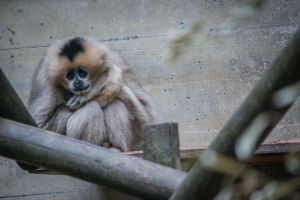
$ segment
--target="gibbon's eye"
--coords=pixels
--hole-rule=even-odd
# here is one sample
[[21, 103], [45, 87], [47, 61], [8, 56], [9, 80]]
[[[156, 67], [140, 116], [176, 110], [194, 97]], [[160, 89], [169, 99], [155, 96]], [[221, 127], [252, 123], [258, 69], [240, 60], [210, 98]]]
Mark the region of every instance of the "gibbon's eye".
[[81, 68], [78, 69], [78, 74], [81, 78], [85, 78], [88, 74], [89, 73], [85, 70]]
[[69, 80], [73, 80], [75, 76], [75, 70], [71, 69], [73, 70], [68, 71], [67, 75], [66, 73], [66, 78]]

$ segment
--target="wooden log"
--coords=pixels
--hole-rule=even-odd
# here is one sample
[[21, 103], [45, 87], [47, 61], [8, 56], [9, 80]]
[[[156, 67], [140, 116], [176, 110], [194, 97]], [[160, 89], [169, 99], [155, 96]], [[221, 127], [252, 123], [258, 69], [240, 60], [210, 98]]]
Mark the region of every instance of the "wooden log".
[[[257, 138], [254, 143], [254, 150], [270, 132], [296, 99], [295, 97], [289, 104], [279, 108], [274, 106], [273, 98], [274, 94], [283, 88], [292, 84], [299, 83], [300, 79], [300, 30], [298, 30], [292, 39], [284, 49], [279, 56], [250, 93], [244, 102], [235, 112], [221, 130], [217, 137], [212, 142], [207, 151], [212, 151], [218, 154], [236, 158], [237, 156], [235, 149], [238, 140], [251, 124], [262, 113], [267, 114], [271, 123], [268, 127], [264, 127], [261, 133], [257, 135]], [[213, 199], [214, 197], [220, 189], [224, 175], [222, 174], [214, 172], [203, 166], [198, 159], [180, 186], [175, 192], [170, 199], [173, 200], [179, 200], [186, 199], [193, 200], [201, 198], [203, 200]], [[299, 87], [295, 90], [299, 95]], [[246, 163], [246, 160], [241, 161]]]
[[142, 129], [143, 147], [143, 158], [147, 160], [155, 162], [162, 165], [168, 166], [173, 168], [180, 169], [180, 163], [181, 165], [180, 157], [179, 142], [178, 127], [178, 123], [163, 123], [161, 124], [145, 124]]
[[0, 115], [1, 117], [9, 119], [23, 123], [34, 126], [37, 126], [35, 122], [26, 108], [22, 101], [17, 94], [0, 68]]
[[185, 176], [186, 173], [167, 167], [163, 166], [138, 158], [111, 151], [107, 149], [78, 140], [54, 133], [23, 124], [6, 119], [0, 118], [0, 155], [17, 160], [30, 163], [50, 169], [100, 185], [106, 185], [118, 190], [138, 196], [147, 199], [167, 199], [173, 193]]
[[[22, 101], [17, 94], [3, 72], [0, 67], [0, 117], [1, 117], [9, 119], [16, 121], [34, 126], [37, 126], [35, 122], [26, 108]], [[31, 170], [36, 169], [39, 167], [18, 162], [18, 164], [22, 169], [27, 170]]]

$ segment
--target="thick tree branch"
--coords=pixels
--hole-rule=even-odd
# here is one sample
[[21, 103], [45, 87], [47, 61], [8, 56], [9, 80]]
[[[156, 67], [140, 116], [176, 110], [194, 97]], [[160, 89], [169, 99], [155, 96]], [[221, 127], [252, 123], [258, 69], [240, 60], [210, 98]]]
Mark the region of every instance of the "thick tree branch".
[[[253, 150], [248, 152], [249, 156], [241, 155], [242, 162], [245, 162], [254, 152], [256, 147], [260, 145], [263, 140], [270, 132], [294, 102], [299, 94], [300, 66], [300, 30], [298, 30], [287, 46], [275, 61], [270, 69], [261, 79], [257, 84], [241, 106], [235, 112], [211, 144], [207, 151], [212, 151], [216, 153], [235, 158], [237, 157], [236, 150], [237, 142], [245, 133], [254, 134], [248, 130], [254, 126], [259, 119], [264, 119], [265, 123], [260, 126], [261, 131], [257, 132], [253, 143]], [[202, 165], [199, 160], [194, 165], [183, 182], [170, 199], [177, 200], [187, 199], [192, 200], [196, 199], [209, 200], [213, 198], [219, 190], [221, 186], [223, 175], [212, 171]], [[294, 93], [289, 97], [284, 95], [278, 96], [291, 101], [276, 101], [278, 92], [290, 89], [285, 87], [296, 83], [294, 86]]]

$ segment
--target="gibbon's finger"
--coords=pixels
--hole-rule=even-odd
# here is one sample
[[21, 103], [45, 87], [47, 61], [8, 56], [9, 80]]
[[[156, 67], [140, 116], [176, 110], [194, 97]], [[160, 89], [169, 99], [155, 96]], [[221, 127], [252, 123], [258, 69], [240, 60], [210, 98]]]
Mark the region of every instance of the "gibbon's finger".
[[81, 96], [75, 96], [73, 97], [68, 101], [66, 105], [67, 105], [69, 109], [74, 110], [79, 108], [84, 104], [85, 100], [85, 98]]
[[80, 102], [78, 101], [74, 101], [70, 106], [69, 104], [69, 109], [74, 110], [75, 110], [81, 107]]
[[69, 106], [74, 103], [74, 102], [76, 98], [76, 96], [74, 96], [70, 98], [66, 103], [67, 106]]
[[81, 105], [85, 104], [86, 100], [85, 96], [84, 98], [83, 96], [80, 100], [80, 105], [83, 106]]

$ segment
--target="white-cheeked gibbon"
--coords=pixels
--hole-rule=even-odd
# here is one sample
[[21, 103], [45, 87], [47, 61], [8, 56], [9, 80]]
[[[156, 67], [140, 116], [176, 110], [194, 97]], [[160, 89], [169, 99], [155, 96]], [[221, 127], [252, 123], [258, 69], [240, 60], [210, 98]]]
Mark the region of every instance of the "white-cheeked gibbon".
[[50, 46], [45, 56], [41, 61], [34, 73], [32, 81], [32, 87], [29, 99], [29, 109], [32, 115], [39, 127], [98, 145], [113, 147], [123, 151], [131, 150], [132, 146], [140, 139], [141, 126], [145, 123], [150, 123], [154, 121], [153, 107], [149, 96], [142, 87], [138, 81], [129, 65], [116, 53], [95, 39], [90, 37], [74, 37], [60, 40]]

